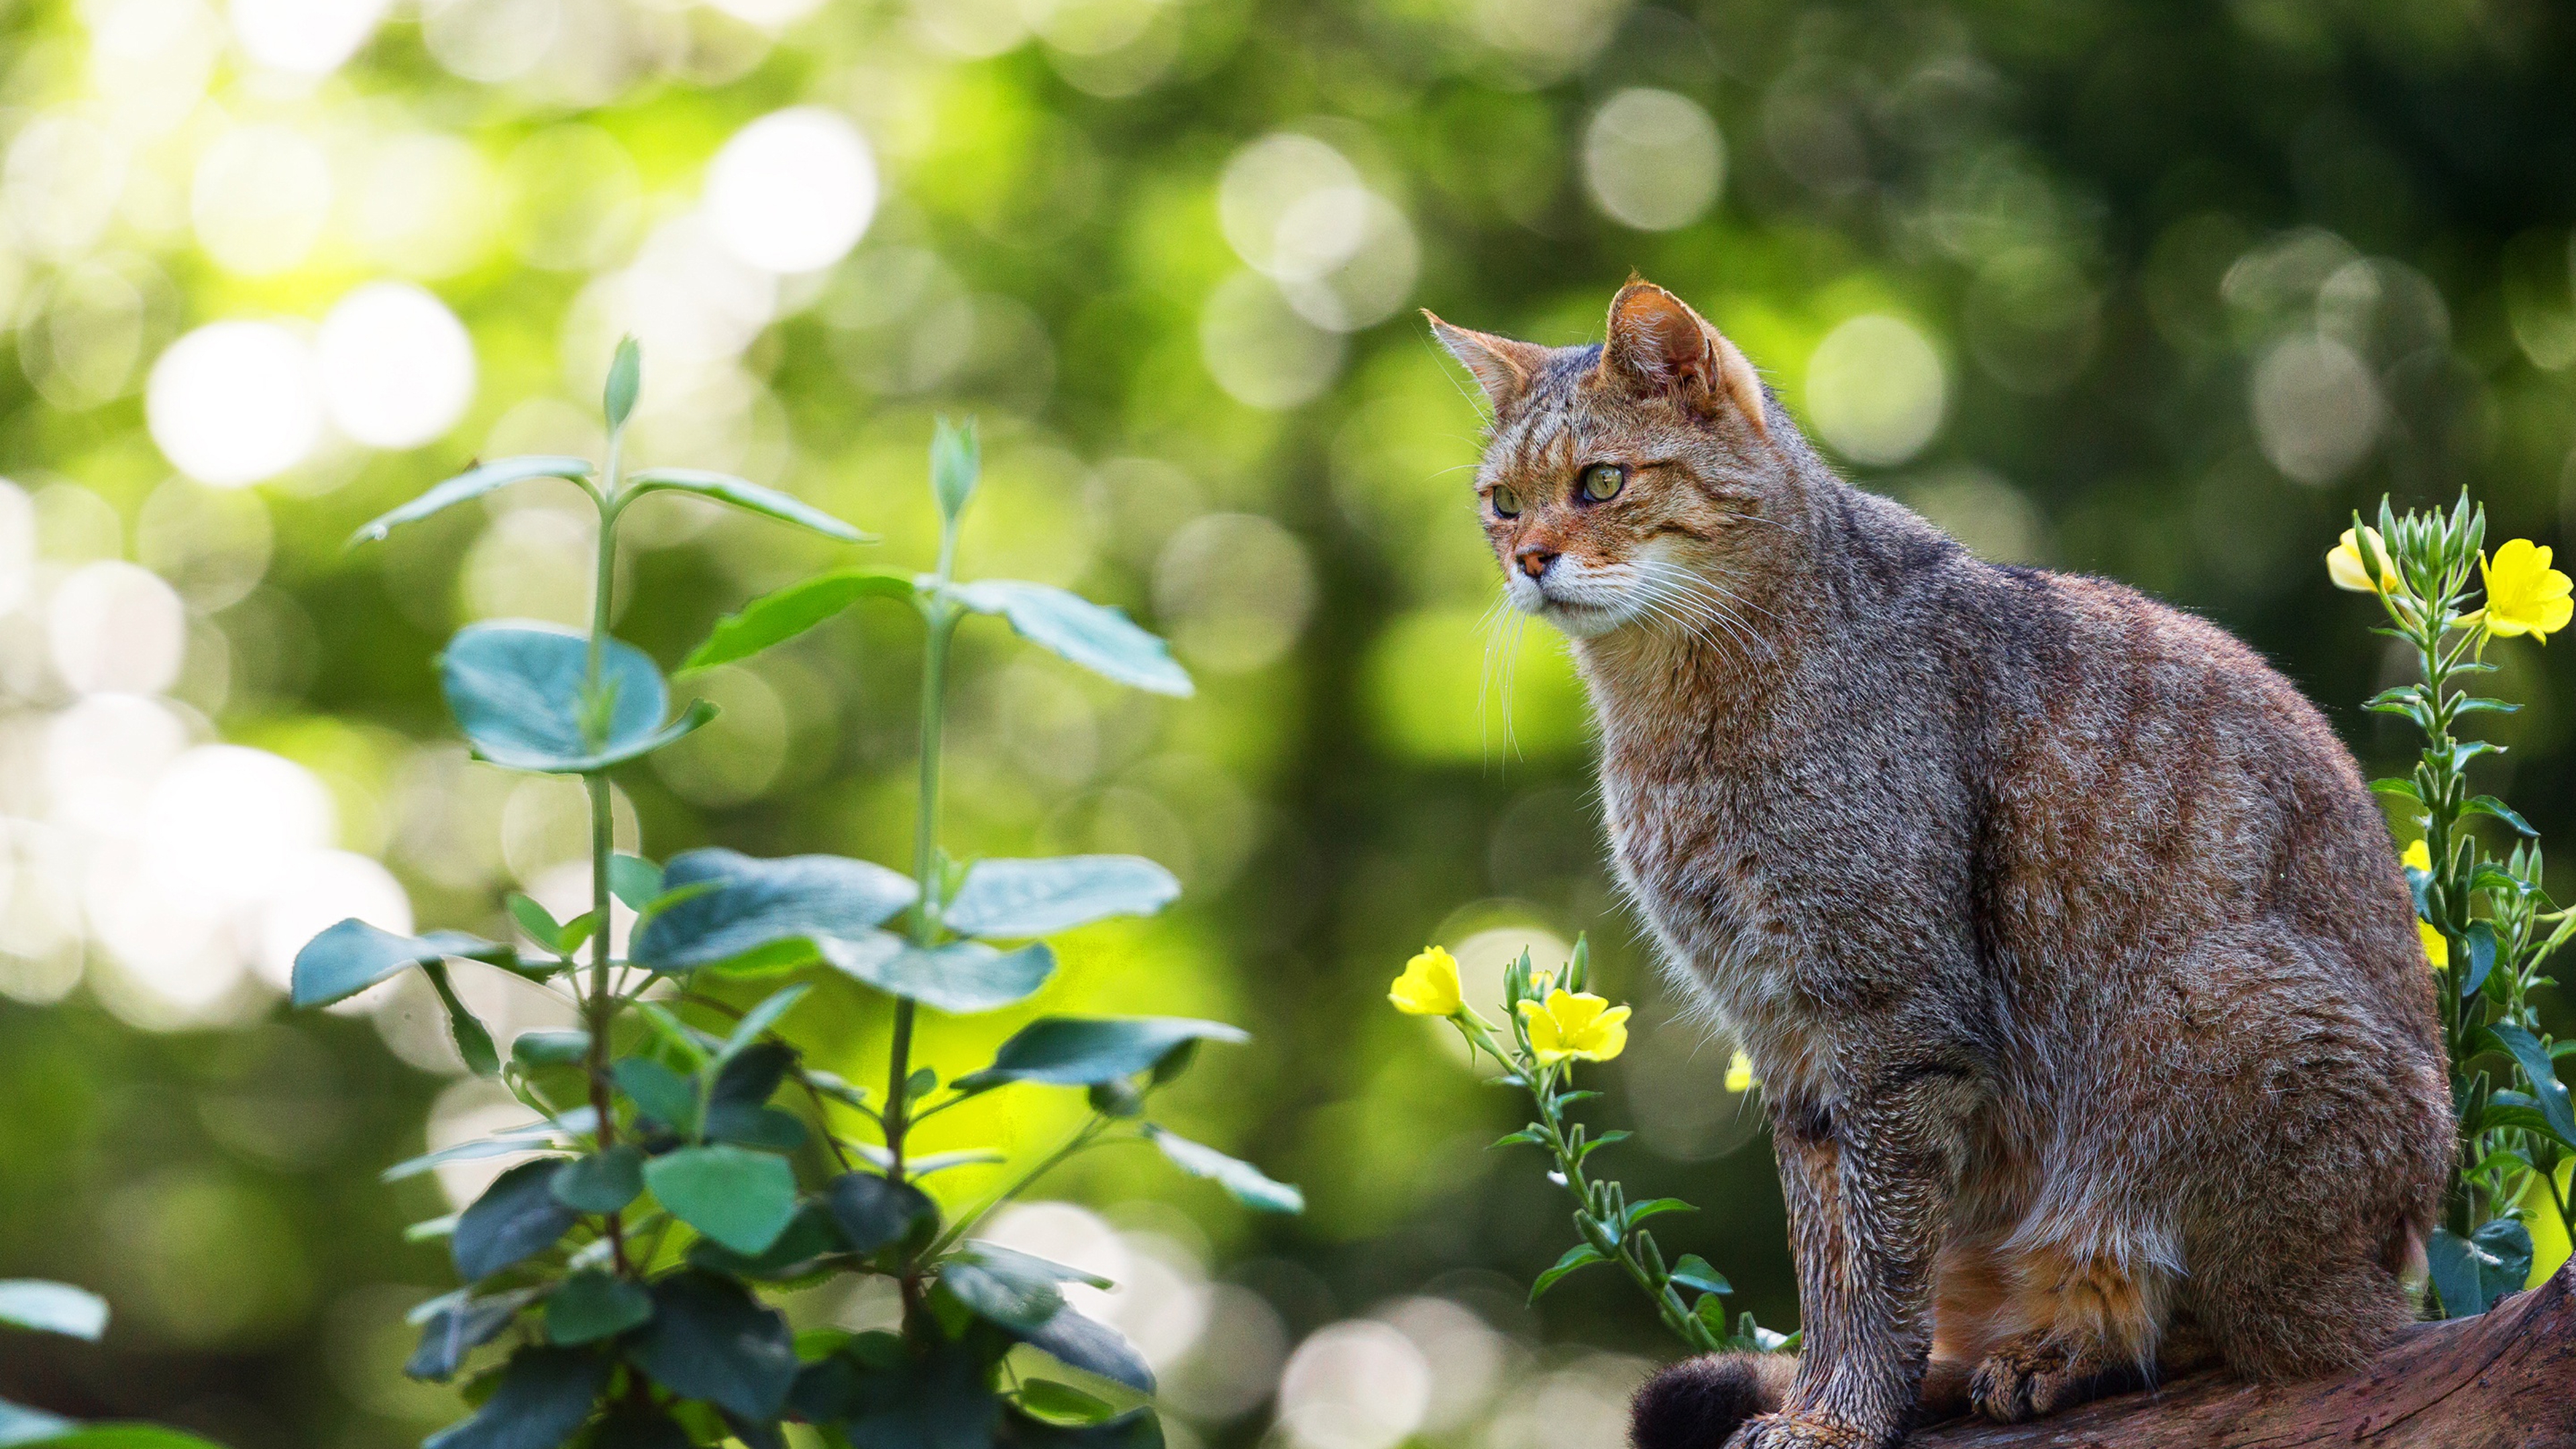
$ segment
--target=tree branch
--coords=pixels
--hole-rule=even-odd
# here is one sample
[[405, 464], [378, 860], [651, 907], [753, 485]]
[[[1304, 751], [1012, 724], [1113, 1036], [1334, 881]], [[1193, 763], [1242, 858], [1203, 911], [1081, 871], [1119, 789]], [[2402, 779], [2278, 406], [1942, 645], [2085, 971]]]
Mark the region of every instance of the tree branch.
[[2365, 1445], [2377, 1449], [2515, 1449], [2525, 1446], [2576, 1444], [2576, 1263], [2570, 1263], [2538, 1289], [2514, 1295], [2481, 1317], [2415, 1325], [2360, 1369], [2340, 1379], [2258, 1387], [2211, 1372], [2178, 1380], [2153, 1392], [2120, 1396], [2026, 1425], [2000, 1426], [1959, 1421], [1925, 1430], [1907, 1442], [1915, 1449], [2248, 1449]]

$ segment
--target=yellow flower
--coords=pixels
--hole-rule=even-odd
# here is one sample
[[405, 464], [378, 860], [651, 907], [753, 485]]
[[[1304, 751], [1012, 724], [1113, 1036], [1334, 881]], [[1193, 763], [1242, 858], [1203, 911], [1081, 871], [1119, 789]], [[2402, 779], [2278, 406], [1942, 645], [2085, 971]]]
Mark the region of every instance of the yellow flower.
[[2373, 585], [2353, 529], [2342, 532], [2338, 546], [2327, 554], [2327, 566], [2331, 580], [2337, 587], [2354, 592], [2378, 592], [2398, 590], [2403, 585], [2380, 535], [2376, 529], [2365, 527], [2358, 532], [2365, 536], [2383, 564], [2380, 584]]
[[1541, 1064], [1551, 1066], [1569, 1059], [1605, 1061], [1615, 1058], [1625, 1049], [1630, 1006], [1610, 1006], [1604, 998], [1588, 993], [1569, 993], [1560, 988], [1549, 991], [1544, 1003], [1523, 1000], [1519, 1006], [1533, 1050]]
[[2448, 947], [2446, 937], [2432, 925], [2418, 919], [2419, 934], [2427, 957], [2432, 967], [2437, 970], [2446, 969], [2448, 964]]
[[1410, 959], [1403, 973], [1392, 984], [1388, 997], [1398, 1010], [1411, 1015], [1443, 1017], [1455, 1016], [1463, 1004], [1457, 961], [1444, 949], [1433, 945]]
[[2552, 550], [2518, 538], [2498, 547], [2491, 560], [2481, 558], [2486, 594], [2483, 616], [2486, 629], [2494, 635], [2508, 637], [2529, 634], [2545, 642], [2545, 636], [2568, 625], [2576, 607], [2571, 597], [2570, 575], [2551, 567]]
[[1725, 1087], [1728, 1092], [1739, 1094], [1746, 1092], [1760, 1083], [1748, 1054], [1738, 1049], [1733, 1055], [1725, 1079]]
[[2429, 873], [2432, 868], [2427, 840], [2419, 838], [2408, 846], [2402, 856], [2402, 862], [2405, 866]]

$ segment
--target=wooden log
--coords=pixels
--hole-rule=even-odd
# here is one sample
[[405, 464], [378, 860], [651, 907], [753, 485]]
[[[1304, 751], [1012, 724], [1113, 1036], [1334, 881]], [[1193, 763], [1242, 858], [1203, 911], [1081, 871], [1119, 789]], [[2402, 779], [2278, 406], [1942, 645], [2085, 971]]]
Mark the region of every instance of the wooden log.
[[2359, 1370], [2339, 1379], [2255, 1387], [2211, 1372], [2177, 1380], [2156, 1390], [2108, 1399], [2029, 1424], [2003, 1426], [1965, 1420], [1930, 1427], [1907, 1441], [1915, 1449], [2290, 1449], [2294, 1446], [2369, 1446], [2373, 1449], [2532, 1449], [2576, 1447], [2576, 1261], [2536, 1289], [2517, 1294], [2477, 1318], [2415, 1325]]

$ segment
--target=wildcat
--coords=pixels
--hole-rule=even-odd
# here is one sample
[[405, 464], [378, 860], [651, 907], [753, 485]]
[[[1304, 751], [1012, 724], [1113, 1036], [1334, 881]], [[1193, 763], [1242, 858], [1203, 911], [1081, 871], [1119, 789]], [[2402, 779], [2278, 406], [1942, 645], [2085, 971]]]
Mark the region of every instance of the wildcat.
[[1759, 1073], [1788, 1211], [1805, 1337], [1800, 1356], [1724, 1355], [1674, 1366], [1639, 1392], [1631, 1427], [1638, 1449], [1862, 1449], [1961, 1407], [2012, 1422], [2214, 1362], [2251, 1378], [2301, 1377], [2350, 1366], [2402, 1326], [2455, 1148], [2432, 981], [2395, 851], [2348, 752], [2295, 687], [2224, 631], [2107, 581], [1983, 563], [1912, 512], [1837, 478], [1733, 344], [1668, 291], [1634, 280], [1616, 295], [1601, 346], [1547, 348], [1430, 321], [1493, 408], [1476, 488], [1512, 603], [1568, 634], [1599, 726], [1601, 782], [1615, 867], [1675, 976], [1736, 1031]]

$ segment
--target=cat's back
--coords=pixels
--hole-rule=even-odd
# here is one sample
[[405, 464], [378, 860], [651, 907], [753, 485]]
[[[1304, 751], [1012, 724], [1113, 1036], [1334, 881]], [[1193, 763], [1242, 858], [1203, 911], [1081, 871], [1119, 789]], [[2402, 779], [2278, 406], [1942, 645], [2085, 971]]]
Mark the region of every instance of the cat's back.
[[1952, 566], [1945, 633], [1968, 698], [1970, 773], [1982, 795], [1980, 847], [1998, 934], [2066, 942], [2069, 929], [2111, 953], [2243, 923], [2275, 921], [2303, 940], [2332, 944], [2318, 963], [2387, 1012], [2387, 1024], [2418, 1028], [2431, 1017], [2411, 904], [2384, 821], [2352, 757], [2317, 706], [2255, 650], [2212, 622], [2105, 579], [1969, 562]]

